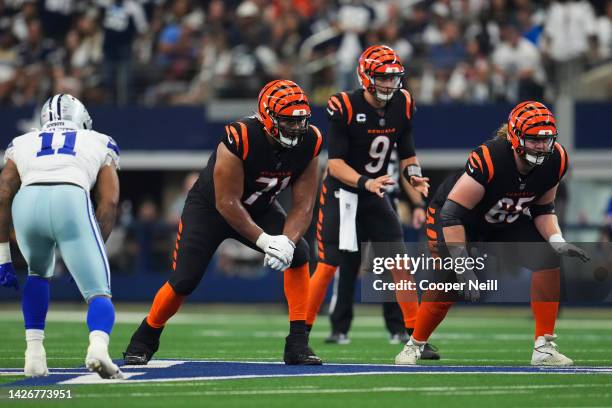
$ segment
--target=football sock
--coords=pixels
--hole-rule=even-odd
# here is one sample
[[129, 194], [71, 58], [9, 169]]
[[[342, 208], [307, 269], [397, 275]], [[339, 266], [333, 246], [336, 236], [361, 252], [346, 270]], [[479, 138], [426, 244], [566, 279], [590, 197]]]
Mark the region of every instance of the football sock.
[[156, 295], [146, 320], [148, 325], [154, 328], [162, 328], [166, 323], [178, 310], [186, 297], [177, 294], [167, 281], [158, 291]]
[[26, 330], [31, 329], [44, 330], [46, 317], [50, 299], [50, 286], [47, 279], [37, 276], [30, 275], [27, 279], [23, 289], [22, 308]]
[[555, 323], [558, 314], [560, 287], [560, 268], [535, 271], [532, 273], [531, 288], [531, 306], [535, 321], [535, 338], [548, 334], [554, 334]]
[[306, 320], [307, 324], [312, 327], [316, 319], [319, 310], [324, 300], [329, 284], [337, 269], [337, 267], [325, 263], [319, 262], [313, 275], [310, 279], [308, 304]]
[[309, 282], [310, 278], [309, 269], [309, 264], [305, 263], [304, 265], [286, 269], [284, 273], [284, 289], [289, 311], [289, 321], [305, 321], [308, 303]]
[[397, 301], [402, 311], [404, 321], [404, 325], [407, 329], [410, 328], [414, 328], [417, 317], [419, 306], [418, 302], [409, 302]]
[[293, 335], [302, 335], [307, 334], [306, 325], [304, 320], [292, 320], [294, 321], [290, 321], [290, 334]]
[[414, 329], [412, 336], [415, 340], [425, 342], [427, 341], [433, 332], [445, 317], [448, 311], [453, 304], [453, 302], [422, 302], [418, 308], [417, 317]]
[[111, 334], [115, 319], [115, 309], [110, 299], [106, 297], [94, 297], [89, 304], [87, 316], [87, 324], [90, 332], [97, 331], [101, 331], [109, 335]]

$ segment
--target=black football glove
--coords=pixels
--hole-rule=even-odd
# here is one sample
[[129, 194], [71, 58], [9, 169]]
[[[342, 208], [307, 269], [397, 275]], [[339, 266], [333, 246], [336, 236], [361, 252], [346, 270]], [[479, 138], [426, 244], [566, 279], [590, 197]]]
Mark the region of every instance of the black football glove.
[[557, 254], [561, 256], [576, 257], [580, 259], [581, 261], [586, 262], [590, 260], [590, 258], [586, 252], [582, 249], [570, 243], [564, 242], [551, 242], [550, 244]]
[[[476, 286], [477, 284], [478, 278], [472, 269], [467, 269], [462, 273], [456, 273], [456, 278], [457, 282], [463, 284], [463, 290], [461, 291], [465, 300], [472, 302], [478, 301], [480, 297], [480, 293]], [[474, 285], [470, 286], [470, 282], [474, 282]]]

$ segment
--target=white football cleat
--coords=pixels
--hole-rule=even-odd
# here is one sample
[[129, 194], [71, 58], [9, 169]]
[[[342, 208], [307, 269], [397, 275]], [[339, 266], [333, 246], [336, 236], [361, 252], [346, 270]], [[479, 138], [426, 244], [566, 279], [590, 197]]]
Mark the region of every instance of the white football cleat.
[[37, 344], [28, 344], [25, 354], [25, 358], [24, 373], [26, 377], [38, 377], [45, 376], [49, 375], [49, 371], [47, 366], [46, 357], [46, 353], [44, 347], [41, 342]]
[[546, 334], [544, 336], [540, 336], [536, 339], [531, 361], [531, 365], [536, 366], [572, 366], [574, 361], [557, 351], [557, 346], [554, 342], [557, 336]]
[[395, 361], [395, 365], [415, 365], [417, 361], [420, 357], [424, 346], [425, 346], [426, 342], [417, 341], [411, 336], [409, 340], [406, 344], [401, 352], [396, 356]]
[[102, 378], [109, 379], [122, 379], [124, 378], [123, 374], [117, 365], [114, 364], [108, 353], [108, 336], [106, 333], [99, 331], [94, 331], [90, 333], [90, 344], [88, 348], [85, 363], [86, 367], [92, 372], [97, 372]]

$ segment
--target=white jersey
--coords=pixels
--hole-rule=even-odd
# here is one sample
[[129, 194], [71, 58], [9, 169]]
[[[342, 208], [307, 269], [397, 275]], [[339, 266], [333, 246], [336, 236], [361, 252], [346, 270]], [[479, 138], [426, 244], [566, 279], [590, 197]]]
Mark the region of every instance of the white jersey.
[[119, 168], [119, 149], [114, 140], [110, 137], [92, 130], [79, 129], [70, 121], [53, 121], [46, 124], [41, 130], [33, 131], [17, 137], [11, 142], [5, 153], [5, 162], [10, 159], [16, 164], [20, 177], [23, 186], [35, 183], [71, 183], [80, 186], [87, 191], [91, 190], [96, 181], [99, 170], [104, 166], [112, 164]]

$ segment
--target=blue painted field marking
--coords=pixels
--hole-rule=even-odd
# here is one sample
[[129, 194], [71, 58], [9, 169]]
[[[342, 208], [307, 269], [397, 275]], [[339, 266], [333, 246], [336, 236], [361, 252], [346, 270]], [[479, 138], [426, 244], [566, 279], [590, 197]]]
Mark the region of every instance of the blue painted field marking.
[[[501, 374], [509, 375], [515, 374], [612, 374], [612, 367], [557, 367], [505, 366], [444, 366], [430, 365], [402, 366], [378, 364], [325, 364], [321, 366], [287, 366], [281, 363], [259, 362], [250, 362], [163, 360], [154, 360], [147, 366], [121, 366], [128, 379], [124, 380], [104, 380], [82, 367], [76, 368], [51, 368], [48, 377], [23, 379], [4, 386], [12, 386], [74, 385], [79, 384], [152, 382], [221, 380], [272, 377], [319, 376], [384, 375], [395, 374]], [[0, 375], [22, 375], [22, 369], [0, 369]]]

